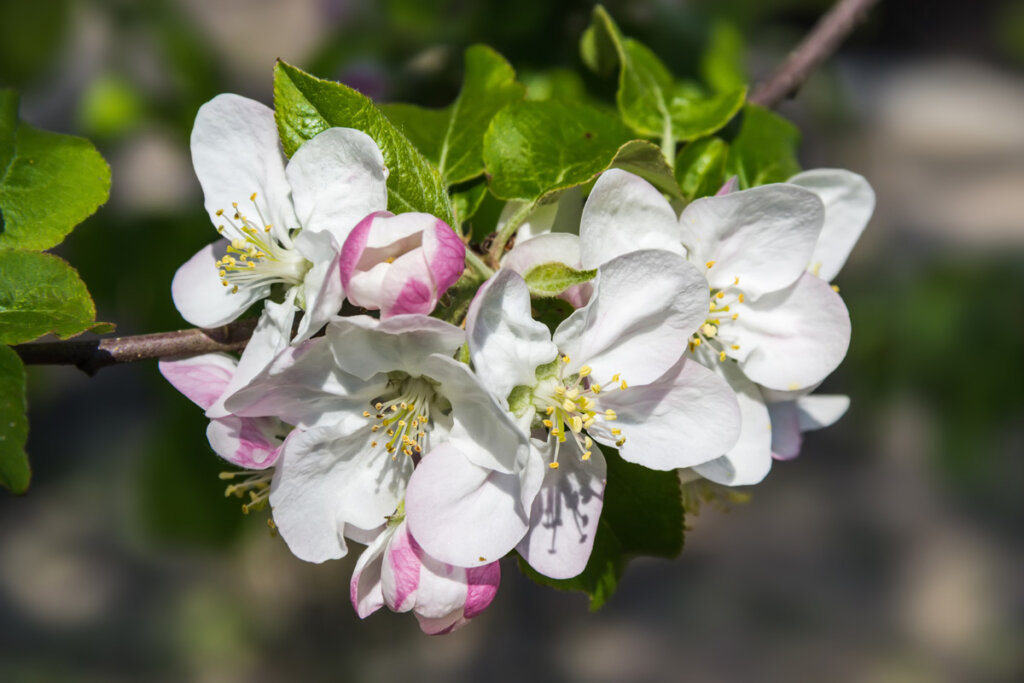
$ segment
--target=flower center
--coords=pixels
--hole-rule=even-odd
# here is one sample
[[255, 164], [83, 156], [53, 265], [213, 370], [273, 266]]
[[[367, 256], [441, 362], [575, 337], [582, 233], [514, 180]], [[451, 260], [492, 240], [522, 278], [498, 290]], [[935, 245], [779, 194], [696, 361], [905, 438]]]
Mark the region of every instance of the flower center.
[[402, 373], [401, 377], [394, 378], [389, 383], [390, 392], [372, 402], [372, 410], [365, 410], [362, 415], [372, 421], [371, 432], [377, 435], [371, 443], [371, 448], [382, 448], [395, 460], [400, 453], [417, 461], [427, 447], [426, 442], [432, 427], [432, 413], [442, 409], [445, 402], [435, 389], [435, 384], [426, 377], [410, 377]]
[[[739, 288], [739, 279], [737, 275], [732, 284], [723, 289], [710, 289], [709, 311], [704, 323], [692, 336], [689, 342], [689, 351], [694, 354], [699, 347], [706, 344], [717, 355], [720, 362], [733, 355], [731, 352], [740, 350], [740, 345], [729, 342], [728, 325], [740, 317], [740, 307], [745, 301], [745, 295]], [[714, 266], [715, 261], [710, 261], [705, 265], [709, 269]]]
[[230, 288], [234, 294], [241, 288], [282, 283], [292, 286], [301, 284], [312, 265], [295, 249], [290, 231], [285, 228], [276, 228], [266, 222], [257, 202], [257, 193], [253, 192], [249, 199], [255, 211], [255, 218], [242, 212], [237, 202], [232, 203], [233, 214], [229, 215], [221, 208], [215, 214], [226, 221], [217, 227], [218, 232], [231, 241], [226, 254], [216, 264], [222, 285]]
[[615, 440], [616, 446], [622, 446], [626, 440], [619, 429], [608, 425], [618, 418], [613, 409], [601, 410], [599, 396], [610, 391], [625, 391], [628, 387], [627, 382], [618, 374], [613, 375], [605, 386], [593, 381], [590, 366], [583, 365], [576, 374], [566, 376], [565, 367], [570, 361], [569, 356], [562, 356], [556, 373], [540, 381], [533, 392], [533, 404], [539, 412], [545, 413], [540, 422], [548, 431], [549, 436], [555, 438], [555, 449], [550, 468], [557, 469], [560, 445], [570, 438], [574, 439], [582, 454], [581, 459], [586, 462], [592, 455], [593, 442], [589, 432]]

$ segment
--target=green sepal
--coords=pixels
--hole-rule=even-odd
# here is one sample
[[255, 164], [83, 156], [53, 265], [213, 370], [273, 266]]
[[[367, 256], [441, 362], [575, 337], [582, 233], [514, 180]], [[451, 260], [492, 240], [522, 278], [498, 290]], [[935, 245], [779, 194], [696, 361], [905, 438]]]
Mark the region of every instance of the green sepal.
[[533, 266], [523, 274], [523, 278], [532, 296], [536, 297], [545, 298], [557, 296], [573, 286], [592, 280], [597, 274], [597, 269], [585, 270], [579, 270], [572, 268], [561, 262], [549, 262]]

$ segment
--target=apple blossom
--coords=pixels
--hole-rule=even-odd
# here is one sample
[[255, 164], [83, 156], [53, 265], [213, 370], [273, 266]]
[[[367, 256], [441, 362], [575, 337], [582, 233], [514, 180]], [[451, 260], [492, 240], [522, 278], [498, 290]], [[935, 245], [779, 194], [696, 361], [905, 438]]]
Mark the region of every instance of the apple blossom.
[[465, 268], [465, 245], [445, 222], [428, 214], [407, 213], [396, 216], [386, 211], [378, 211], [368, 215], [354, 227], [342, 247], [340, 263], [340, 278], [349, 301], [366, 309], [380, 310], [382, 318], [405, 313], [429, 314], [435, 307], [440, 297], [462, 274]]

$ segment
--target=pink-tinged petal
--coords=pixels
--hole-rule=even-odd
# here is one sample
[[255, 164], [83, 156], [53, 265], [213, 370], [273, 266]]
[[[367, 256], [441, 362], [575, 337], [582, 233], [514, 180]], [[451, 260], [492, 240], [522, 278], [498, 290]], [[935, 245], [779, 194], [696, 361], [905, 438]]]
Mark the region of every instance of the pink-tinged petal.
[[[618, 416], [614, 422], [600, 422], [588, 431], [595, 440], [611, 445], [625, 437], [625, 442], [619, 448], [622, 459], [656, 470], [668, 470], [693, 466], [713, 459], [724, 453], [735, 444], [740, 430], [740, 412], [734, 392], [724, 380], [695, 361], [684, 357], [653, 383], [642, 385], [631, 384], [626, 390], [604, 389], [598, 397], [598, 411], [613, 409]], [[622, 434], [611, 434], [610, 428], [620, 429]]]
[[384, 528], [368, 545], [360, 556], [354, 569], [350, 584], [350, 598], [354, 608], [360, 618], [364, 619], [378, 610], [384, 605], [381, 576], [384, 552], [393, 534], [393, 529]]
[[618, 169], [612, 169], [603, 173], [596, 183], [583, 209], [580, 227], [581, 263], [584, 268], [591, 269], [629, 252], [644, 249], [666, 250], [681, 256], [685, 253], [681, 243], [679, 228], [675, 212], [661, 193], [649, 183], [638, 176]]
[[798, 457], [802, 443], [802, 436], [799, 424], [799, 418], [795, 401], [772, 403], [767, 403], [771, 424], [771, 451], [774, 458], [780, 460], [788, 460]]
[[[532, 505], [529, 531], [515, 549], [537, 571], [556, 580], [575, 577], [585, 569], [591, 553], [603, 505], [603, 497], [607, 476], [606, 462], [599, 449], [594, 448], [589, 460], [581, 461], [581, 452], [571, 439], [560, 445], [558, 469], [548, 468], [541, 488]], [[553, 448], [551, 441], [543, 445], [545, 462], [550, 462]]]
[[291, 344], [297, 344], [313, 336], [341, 309], [345, 296], [340, 274], [340, 251], [336, 241], [330, 232], [309, 232], [304, 230], [295, 239], [296, 248], [313, 266], [306, 275], [303, 282], [304, 312]]
[[738, 440], [723, 456], [694, 467], [695, 471], [705, 478], [723, 485], [732, 486], [757, 484], [768, 474], [772, 463], [771, 450], [772, 428], [768, 411], [757, 386], [749, 380], [731, 363], [722, 363], [715, 366], [716, 371], [725, 377], [735, 393], [741, 416], [740, 430]]
[[332, 233], [339, 244], [344, 243], [351, 229], [369, 213], [386, 209], [387, 203], [386, 179], [387, 173], [381, 151], [369, 136], [362, 132], [351, 128], [329, 128], [303, 144], [287, 164], [287, 176], [291, 186], [296, 215], [305, 231]]
[[242, 468], [256, 470], [265, 469], [274, 465], [279, 457], [283, 441], [290, 428], [274, 418], [243, 418], [230, 416], [211, 420], [207, 430], [207, 437], [213, 450], [224, 459]]
[[251, 195], [256, 192], [256, 204], [267, 222], [277, 228], [289, 229], [299, 225], [292, 207], [289, 184], [285, 174], [285, 162], [272, 109], [256, 101], [233, 94], [222, 94], [205, 103], [198, 111], [191, 136], [192, 161], [205, 198], [204, 204], [214, 226], [223, 224], [225, 219], [216, 215], [217, 210], [232, 211], [232, 203], [237, 202], [241, 211], [247, 215], [253, 214]]
[[[365, 250], [370, 236], [370, 231], [376, 219], [395, 215], [385, 211], [377, 211], [368, 214], [358, 222], [348, 235], [342, 246], [339, 266], [341, 280], [345, 290], [349, 291], [350, 283]], [[356, 291], [353, 301], [357, 305], [363, 305], [358, 302], [359, 293]]]
[[270, 498], [275, 523], [282, 537], [296, 556], [312, 563], [343, 557], [348, 552], [343, 533], [347, 525], [366, 529], [382, 525], [401, 501], [413, 464], [409, 458], [392, 459], [383, 449], [370, 447], [373, 434], [366, 428], [351, 433], [335, 426], [293, 431], [286, 440], [276, 468]]
[[380, 309], [382, 319], [398, 315], [418, 314], [426, 315], [433, 311], [439, 298], [434, 288], [428, 266], [421, 253], [411, 252], [402, 255], [388, 265], [381, 283], [381, 287], [374, 307]]
[[850, 397], [843, 395], [810, 395], [796, 399], [800, 431], [811, 431], [830, 426], [840, 419], [848, 410], [850, 403]]
[[236, 319], [254, 303], [270, 295], [270, 286], [240, 288], [236, 293], [222, 284], [217, 262], [227, 253], [228, 241], [220, 240], [203, 248], [177, 270], [173, 279], [171, 288], [174, 304], [184, 319], [196, 327], [211, 328], [226, 324]]
[[536, 382], [536, 368], [557, 358], [558, 351], [546, 326], [532, 318], [530, 294], [520, 274], [502, 268], [497, 274], [482, 285], [470, 305], [466, 320], [466, 334], [475, 371], [485, 385], [507, 406], [507, 397], [516, 385], [531, 386]]
[[463, 567], [481, 566], [501, 558], [519, 542], [528, 529], [528, 515], [520, 500], [520, 481], [517, 475], [503, 474], [475, 465], [451, 442], [445, 442], [431, 450], [415, 469], [406, 492], [406, 520], [413, 536], [428, 554], [442, 562]]
[[221, 398], [205, 412], [210, 419], [228, 416], [229, 412], [224, 403], [236, 393], [244, 388], [271, 363], [276, 356], [288, 348], [295, 312], [294, 301], [298, 292], [293, 288], [288, 291], [283, 303], [266, 302], [255, 329], [239, 360], [237, 368]]
[[392, 611], [399, 612], [407, 612], [417, 604], [417, 589], [419, 585], [422, 566], [419, 548], [408, 532], [407, 525], [402, 523], [395, 530], [385, 552], [382, 573], [382, 586], [385, 602]]
[[715, 289], [722, 289], [733, 285], [738, 276], [738, 287], [751, 299], [787, 287], [799, 278], [806, 268], [824, 223], [824, 208], [820, 199], [812, 192], [793, 185], [774, 184], [714, 197], [700, 198], [688, 205], [680, 217], [681, 230], [692, 261], [702, 267], [709, 263], [706, 273], [710, 286]]
[[479, 567], [466, 569], [467, 595], [464, 613], [465, 619], [471, 619], [479, 615], [493, 600], [496, 595], [500, 582], [500, 562], [495, 562]]
[[415, 613], [421, 617], [429, 619], [439, 619], [452, 618], [453, 621], [462, 619], [467, 596], [467, 588], [466, 569], [441, 562], [423, 551], [419, 545], [409, 536], [412, 545], [421, 563], [415, 598]]
[[465, 341], [465, 332], [458, 327], [434, 318], [420, 315], [401, 315], [378, 321], [368, 316], [335, 317], [328, 326], [326, 337], [334, 353], [335, 361], [340, 369], [363, 379], [368, 379], [379, 372], [403, 371], [412, 376], [420, 376], [422, 360], [435, 353], [451, 357]]
[[180, 392], [197, 405], [205, 410], [215, 403], [227, 387], [237, 367], [237, 361], [226, 354], [218, 353], [212, 353], [171, 361], [161, 360], [158, 365], [159, 372]]
[[858, 174], [843, 169], [815, 169], [798, 174], [787, 181], [812, 191], [820, 197], [825, 207], [824, 225], [810, 260], [808, 268], [812, 273], [827, 281], [833, 280], [841, 269], [871, 217], [875, 204], [875, 194], [867, 180]]
[[739, 177], [735, 175], [728, 179], [716, 193], [715, 196], [722, 196], [739, 190]]
[[428, 269], [432, 276], [435, 293], [437, 297], [443, 295], [462, 275], [465, 270], [465, 260], [466, 246], [450, 226], [442, 220], [431, 217], [433, 221], [432, 225], [424, 230], [423, 245], [423, 252], [427, 263]]
[[731, 324], [729, 331], [736, 344], [747, 352], [739, 366], [751, 380], [771, 389], [792, 391], [808, 387], [821, 381], [836, 368], [845, 356], [849, 345], [851, 329], [848, 312], [841, 298], [826, 282], [809, 274], [804, 274], [789, 288], [766, 295], [746, 305], [736, 321]]
[[678, 255], [662, 250], [644, 250], [625, 254], [602, 265], [594, 284], [594, 295], [586, 306], [577, 310], [559, 325], [552, 338], [562, 353], [570, 357], [567, 370], [575, 370], [585, 364], [592, 367], [592, 380], [604, 385], [616, 373], [631, 384], [644, 384], [655, 380], [675, 364], [685, 349], [685, 341], [706, 318], [708, 305], [707, 282], [697, 269]]

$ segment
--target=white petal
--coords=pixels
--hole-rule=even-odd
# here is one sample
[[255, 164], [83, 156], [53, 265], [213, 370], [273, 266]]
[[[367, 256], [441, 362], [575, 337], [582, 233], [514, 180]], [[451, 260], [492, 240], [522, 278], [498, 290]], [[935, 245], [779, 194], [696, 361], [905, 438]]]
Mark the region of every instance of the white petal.
[[316, 562], [339, 558], [348, 553], [343, 533], [346, 524], [364, 528], [373, 528], [385, 522], [385, 517], [394, 514], [414, 465], [409, 457], [393, 459], [381, 448], [374, 449], [369, 446], [372, 434], [368, 428], [351, 432], [332, 426], [294, 431], [287, 439], [275, 472], [270, 498], [275, 524], [291, 550], [300, 559]]
[[[695, 361], [684, 357], [658, 380], [646, 385], [631, 385], [623, 391], [605, 390], [599, 395], [598, 410], [613, 409], [617, 415], [617, 421], [598, 423], [608, 426], [589, 430], [594, 438], [609, 445], [624, 437], [626, 442], [618, 449], [623, 459], [655, 470], [667, 470], [698, 465], [719, 456], [735, 444], [740, 428], [740, 412], [734, 392], [724, 380]], [[614, 435], [605, 430], [613, 427], [621, 430], [621, 435]]]
[[426, 552], [440, 561], [462, 567], [476, 567], [498, 560], [516, 546], [528, 529], [528, 515], [521, 502], [521, 481], [517, 475], [503, 474], [476, 465], [469, 461], [456, 445], [446, 442], [431, 450], [415, 469], [406, 492], [406, 517], [411, 533]]
[[656, 188], [638, 176], [618, 169], [612, 169], [603, 173], [594, 186], [584, 208], [580, 226], [581, 260], [584, 269], [594, 268], [623, 254], [642, 249], [664, 249], [682, 256], [685, 252], [681, 244], [679, 227], [675, 213], [670, 204]]
[[350, 584], [350, 599], [359, 617], [363, 619], [377, 611], [384, 605], [384, 601], [381, 584], [381, 576], [384, 551], [393, 534], [393, 529], [385, 528], [376, 538], [371, 541], [359, 558], [353, 572]]
[[217, 263], [226, 253], [228, 241], [220, 240], [203, 248], [177, 270], [172, 281], [172, 298], [176, 307], [186, 321], [198, 327], [211, 328], [226, 324], [236, 319], [254, 303], [270, 295], [270, 285], [240, 288], [237, 293], [222, 284]]
[[365, 316], [335, 317], [328, 326], [326, 335], [334, 352], [337, 363], [344, 370], [362, 378], [368, 378], [379, 372], [401, 371], [413, 376], [421, 376], [420, 365], [423, 359], [435, 352], [452, 357], [465, 340], [464, 330], [439, 320], [421, 315], [399, 315], [381, 321]]
[[266, 302], [256, 327], [239, 360], [237, 368], [221, 398], [207, 410], [206, 415], [212, 419], [227, 416], [229, 412], [224, 403], [234, 394], [245, 387], [270, 364], [272, 360], [288, 346], [295, 312], [294, 303], [296, 289], [290, 289], [283, 303]]
[[205, 207], [215, 225], [224, 224], [224, 218], [215, 214], [222, 209], [229, 216], [232, 212], [232, 203], [237, 202], [241, 211], [247, 215], [256, 214], [246, 208], [252, 206], [250, 195], [257, 193], [256, 203], [267, 223], [283, 229], [298, 227], [290, 196], [290, 188], [286, 178], [284, 156], [280, 146], [273, 110], [256, 101], [233, 94], [221, 94], [200, 107], [191, 135], [191, 148], [193, 164], [205, 197]]
[[798, 417], [801, 431], [811, 431], [830, 426], [839, 420], [848, 410], [850, 403], [850, 397], [843, 395], [811, 395], [797, 399]]
[[712, 288], [721, 289], [733, 285], [735, 278], [739, 278], [739, 287], [750, 299], [789, 286], [805, 271], [824, 222], [824, 210], [821, 200], [812, 192], [792, 185], [774, 184], [714, 197], [700, 198], [688, 205], [679, 219], [684, 243], [690, 251], [692, 261], [702, 267], [711, 262], [713, 266], [707, 269], [707, 278]]
[[503, 269], [481, 286], [471, 304], [466, 319], [466, 332], [473, 366], [482, 381], [507, 408], [507, 396], [516, 385], [533, 386], [536, 382], [536, 368], [555, 359], [559, 351], [551, 340], [550, 332], [544, 324], [532, 319], [530, 296], [525, 283], [517, 273]]
[[291, 428], [274, 418], [244, 418], [229, 416], [211, 421], [206, 432], [211, 448], [222, 458], [242, 468], [256, 470], [265, 469], [275, 464], [279, 456], [284, 438]]
[[227, 387], [237, 367], [237, 360], [223, 353], [210, 353], [183, 359], [169, 361], [163, 360], [158, 363], [159, 372], [180, 392], [193, 402], [205, 410], [215, 403]]
[[551, 262], [560, 262], [574, 268], [579, 268], [580, 258], [580, 244], [578, 235], [566, 233], [552, 233], [541, 235], [516, 243], [513, 249], [506, 254], [502, 260], [501, 267], [523, 275], [534, 266]]
[[332, 233], [340, 246], [351, 230], [368, 213], [387, 209], [386, 172], [381, 152], [371, 138], [363, 132], [349, 128], [329, 128], [303, 144], [288, 163], [287, 176], [291, 185], [295, 211], [304, 230]]
[[737, 442], [723, 456], [704, 464], [694, 467], [695, 472], [716, 483], [731, 486], [755, 484], [764, 479], [770, 469], [772, 461], [771, 452], [772, 427], [768, 413], [757, 386], [744, 377], [736, 368], [725, 362], [715, 368], [725, 377], [736, 395], [741, 415], [740, 433]]
[[[557, 470], [548, 467], [542, 486], [532, 505], [529, 531], [516, 548], [519, 553], [537, 572], [556, 579], [572, 578], [585, 569], [591, 553], [603, 505], [603, 498], [607, 476], [606, 462], [599, 449], [594, 448], [589, 461], [582, 461], [580, 452], [574, 440], [570, 439], [560, 445]], [[545, 462], [550, 462], [553, 445], [551, 441], [543, 445]]]
[[815, 192], [824, 203], [825, 213], [824, 225], [810, 261], [809, 271], [827, 281], [831, 281], [838, 274], [871, 217], [875, 204], [875, 194], [867, 180], [861, 175], [842, 169], [815, 169], [797, 174], [787, 181]]
[[645, 250], [630, 253], [603, 264], [595, 281], [594, 294], [587, 305], [577, 310], [559, 325], [552, 338], [562, 353], [571, 357], [568, 369], [575, 370], [584, 364], [592, 366], [592, 379], [602, 384], [618, 373], [631, 384], [642, 384], [654, 381], [677, 361], [685, 349], [686, 340], [703, 321], [707, 313], [708, 284], [698, 270], [679, 256], [663, 250]]
[[795, 401], [766, 403], [769, 412], [771, 424], [771, 445], [772, 455], [775, 459], [784, 460], [792, 459], [798, 456], [802, 445], [802, 431], [799, 424], [799, 417]]
[[291, 424], [306, 427], [333, 424], [344, 422], [350, 430], [369, 423], [361, 414], [387, 386], [387, 375], [377, 375], [365, 380], [345, 372], [336, 366], [334, 355], [325, 340], [317, 338], [297, 347], [290, 347], [274, 358], [273, 362], [246, 387], [238, 391], [226, 401], [226, 410], [241, 416], [275, 416]]
[[825, 281], [805, 273], [793, 286], [749, 302], [729, 330], [735, 342], [747, 353], [739, 365], [750, 379], [771, 389], [793, 391], [818, 383], [834, 370], [846, 355], [851, 332], [848, 312], [841, 298]]
[[308, 260], [314, 264], [312, 269], [306, 274], [302, 287], [305, 301], [305, 311], [292, 342], [294, 344], [304, 341], [320, 330], [341, 309], [345, 296], [341, 281], [339, 261], [340, 249], [336, 241], [330, 233], [309, 232], [304, 230], [295, 239], [296, 249]]
[[[540, 235], [555, 232], [578, 233], [583, 203], [581, 187], [574, 187], [562, 192], [555, 201], [537, 206], [521, 224], [516, 233], [516, 241], [524, 241]], [[498, 219], [496, 230], [500, 232], [514, 214], [524, 206], [527, 202], [513, 200], [506, 203]]]

